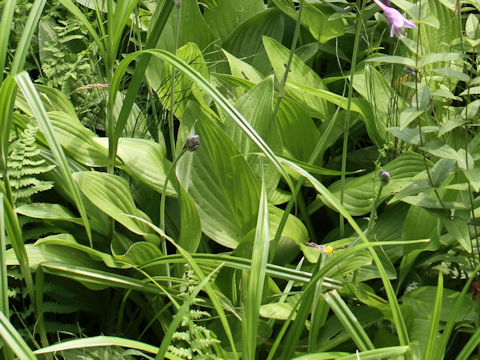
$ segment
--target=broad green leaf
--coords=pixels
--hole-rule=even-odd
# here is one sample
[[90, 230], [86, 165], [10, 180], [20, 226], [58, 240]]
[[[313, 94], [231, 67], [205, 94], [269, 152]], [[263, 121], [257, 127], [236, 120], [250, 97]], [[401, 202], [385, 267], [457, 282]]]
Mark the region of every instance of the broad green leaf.
[[188, 194], [183, 187], [181, 183], [178, 184], [180, 207], [181, 220], [180, 227], [180, 235], [177, 243], [183, 248], [193, 254], [197, 250], [200, 240], [202, 234], [200, 218], [196, 207], [190, 196]]
[[[260, 308], [259, 315], [266, 318], [273, 319], [282, 320], [286, 320], [292, 312], [293, 308], [290, 304], [285, 302], [281, 303], [275, 302], [277, 303], [271, 303], [263, 305]], [[294, 320], [294, 315], [293, 318]]]
[[[412, 144], [417, 145], [421, 145], [420, 137], [419, 128], [406, 128], [402, 130], [398, 127], [392, 127], [388, 129], [391, 134], [403, 141]], [[438, 127], [434, 126], [422, 126], [422, 135], [429, 133], [436, 132], [438, 131]]]
[[461, 218], [456, 215], [453, 219], [442, 217], [441, 221], [451, 236], [468, 252], [472, 252], [472, 244], [470, 240], [470, 235], [469, 226], [466, 219], [463, 217]]
[[65, 247], [78, 254], [79, 251], [87, 254], [93, 259], [97, 261], [101, 261], [105, 263], [108, 267], [115, 268], [126, 268], [130, 266], [116, 262], [112, 255], [104, 253], [100, 251], [96, 250], [84, 245], [78, 243], [73, 236], [69, 234], [64, 233], [62, 234], [51, 235], [40, 239], [35, 242], [35, 246], [42, 246], [47, 248], [53, 246]]
[[411, 122], [412, 122], [422, 114], [423, 114], [424, 110], [415, 110], [417, 109], [413, 107], [403, 110], [400, 114], [400, 131], [401, 131], [408, 127]]
[[232, 75], [239, 78], [243, 78], [255, 84], [261, 82], [264, 76], [255, 68], [249, 64], [236, 57], [225, 50], [223, 52], [228, 61], [230, 69]]
[[[184, 62], [165, 50], [143, 50], [127, 55], [119, 64], [115, 72], [109, 91], [109, 106], [112, 106], [112, 97], [120, 87], [120, 83], [130, 63], [139, 56], [147, 54], [155, 56], [169, 63], [174, 66], [185, 75], [193, 79], [195, 83], [211, 97], [216, 103], [221, 108], [236, 121], [238, 126], [254, 141], [269, 160], [274, 163], [277, 169], [281, 174], [292, 191], [294, 186], [288, 174], [280, 163], [277, 157], [260, 136], [256, 132], [244, 118], [236, 108], [232, 106], [226, 98], [197, 72]], [[113, 141], [109, 145], [109, 154], [115, 154], [118, 139], [124, 128], [126, 122], [126, 118], [121, 118], [115, 126], [114, 134], [111, 137]]]
[[[35, 202], [34, 203], [22, 205], [16, 208], [16, 213], [33, 218], [51, 220], [58, 220], [71, 222], [80, 225], [84, 224], [83, 223], [82, 219], [73, 214], [69, 209], [62, 205], [58, 204]], [[92, 230], [98, 232], [99, 234], [106, 235], [106, 231], [105, 224], [100, 221], [100, 219], [92, 218], [90, 220]]]
[[468, 17], [465, 26], [465, 32], [468, 38], [472, 40], [477, 40], [480, 36], [480, 23], [478, 18], [476, 14], [471, 13]]
[[[274, 97], [274, 90], [273, 77], [268, 77], [242, 96], [235, 105], [238, 110], [242, 113], [244, 117], [275, 153], [283, 153], [282, 141], [278, 127], [273, 115]], [[272, 163], [266, 162], [260, 168], [259, 157], [255, 154], [261, 150], [258, 147], [235, 123], [232, 119], [226, 118], [222, 127], [245, 157], [248, 163], [258, 178], [261, 178], [262, 168], [268, 194], [270, 194], [276, 189], [280, 176]]]
[[78, 172], [73, 175], [79, 187], [84, 195], [96, 206], [101, 210], [136, 234], [146, 235], [150, 230], [142, 223], [127, 216], [127, 214], [135, 215], [143, 218], [146, 217], [135, 205], [128, 183], [121, 177], [107, 173], [86, 171], [87, 172]]
[[[307, 86], [314, 89], [323, 90], [327, 90], [320, 77], [296, 55], [294, 55], [292, 61], [286, 84], [293, 83]], [[285, 66], [288, 62], [290, 51], [274, 39], [264, 37], [263, 42], [269, 59], [275, 73], [276, 79], [280, 82], [284, 75], [285, 71]], [[287, 94], [303, 103], [310, 104], [315, 104], [314, 110], [310, 105], [309, 110], [313, 112], [311, 115], [321, 119], [322, 121], [330, 117], [333, 112], [332, 107], [327, 101], [314, 95], [306, 94], [298, 94], [297, 90], [292, 89], [287, 86], [286, 90]]]
[[433, 141], [435, 142], [430, 142], [421, 147], [421, 149], [433, 155], [443, 159], [449, 159], [454, 160], [458, 162], [463, 160], [457, 152], [452, 147], [447, 144], [443, 143], [439, 141]]
[[478, 168], [472, 168], [468, 169], [462, 168], [462, 170], [468, 180], [470, 184], [476, 192], [480, 192], [480, 169]]
[[[315, 148], [316, 145], [320, 138], [319, 130], [311, 118], [306, 111], [306, 109], [297, 102], [289, 98], [284, 98], [281, 103], [277, 115], [277, 123], [285, 152], [297, 160], [307, 162]], [[329, 119], [326, 121], [334, 121]]]
[[[161, 63], [157, 60], [153, 60], [149, 66], [148, 71], [148, 82], [152, 90], [156, 92], [163, 106], [168, 109], [171, 109], [172, 103], [171, 93], [172, 91], [172, 81], [174, 81], [173, 111], [177, 117], [181, 117], [189, 97], [193, 94], [197, 98], [199, 102], [203, 102], [203, 93], [192, 80], [176, 70], [174, 77], [172, 71], [172, 66], [166, 62]], [[188, 64], [194, 69], [198, 71], [205, 79], [209, 80], [209, 73], [207, 65], [200, 49], [195, 43], [188, 43], [177, 50], [177, 56]]]
[[191, 128], [196, 119], [200, 119], [195, 123], [195, 133], [199, 135], [201, 140], [201, 146], [193, 153], [187, 153], [180, 160], [177, 167], [177, 176], [197, 207], [201, 222], [203, 232], [215, 241], [229, 248], [235, 248], [239, 241], [251, 230], [255, 228], [257, 214], [260, 195], [260, 186], [250, 167], [232, 141], [223, 131], [210, 121], [197, 105], [190, 102], [185, 111], [182, 123], [187, 129]]
[[370, 62], [376, 62], [380, 63], [397, 64], [408, 66], [415, 68], [416, 66], [415, 62], [413, 59], [399, 56], [393, 56], [387, 55], [389, 56], [378, 56], [370, 58], [365, 61]]
[[95, 133], [83, 126], [77, 118], [63, 112], [58, 112], [57, 111], [48, 113], [57, 138], [59, 142], [68, 156], [84, 165], [98, 167], [104, 167], [107, 165], [108, 155], [107, 150], [94, 141]]
[[[117, 156], [121, 159], [124, 164], [123, 169], [134, 178], [161, 194], [167, 174], [172, 163], [167, 159], [165, 145], [163, 139], [158, 143], [149, 140], [130, 138], [120, 138], [118, 145]], [[167, 196], [176, 196], [176, 192], [170, 181], [167, 187]], [[103, 138], [94, 139], [106, 145]]]
[[269, 73], [271, 68], [262, 43], [262, 37], [264, 36], [281, 41], [284, 33], [284, 19], [279, 10], [273, 8], [261, 12], [250, 18], [235, 29], [223, 43], [223, 48], [237, 57], [245, 58], [245, 61], [253, 66], [262, 73]]
[[248, 19], [252, 17], [265, 9], [265, 5], [263, 0], [252, 0], [240, 2], [236, 0], [222, 0], [217, 2], [217, 6], [212, 9], [205, 9], [204, 16], [206, 22], [210, 27], [211, 30], [224, 42], [232, 32]]
[[430, 102], [430, 90], [428, 86], [421, 84], [418, 87], [416, 94], [415, 93], [412, 97], [412, 101], [411, 102], [412, 108], [420, 110], [425, 110], [429, 104]]
[[438, 133], [438, 137], [439, 137], [449, 132], [454, 129], [459, 127], [465, 124], [467, 122], [461, 118], [454, 118], [446, 121], [442, 124], [440, 128]]
[[[371, 209], [371, 201], [375, 196], [379, 185], [378, 172], [376, 171], [365, 175], [354, 178], [347, 178], [345, 183], [344, 200], [343, 204], [350, 214], [356, 216], [363, 215], [369, 213]], [[389, 184], [384, 187], [381, 195], [380, 202], [410, 183], [412, 177], [425, 170], [425, 166], [421, 156], [414, 154], [403, 154], [386, 165], [381, 169], [388, 171], [391, 177]], [[330, 193], [338, 199], [340, 198], [340, 180], [329, 186]]]
[[334, 38], [342, 36], [344, 33], [344, 23], [342, 19], [330, 19], [330, 16], [336, 13], [330, 8], [325, 5], [315, 4], [316, 5], [306, 3], [304, 7], [301, 20], [303, 24], [307, 26], [315, 39], [321, 43], [324, 43]]
[[76, 205], [84, 224], [85, 230], [91, 246], [93, 247], [90, 226], [83, 201], [80, 192], [73, 179], [70, 168], [63, 150], [59, 143], [48, 115], [42, 103], [39, 95], [34, 86], [32, 81], [27, 73], [23, 72], [15, 77], [18, 86], [26, 100], [36, 120], [39, 127], [46, 139], [54, 157], [63, 179]]
[[434, 63], [443, 62], [455, 61], [462, 60], [464, 56], [463, 54], [459, 53], [435, 53], [433, 54], [429, 54], [422, 58], [418, 63], [418, 67], [421, 68]]
[[[47, 112], [63, 112], [69, 115], [73, 119], [78, 122], [79, 122], [77, 114], [75, 108], [65, 94], [59, 90], [43, 85], [37, 84], [36, 83], [35, 88], [40, 95], [40, 98], [43, 105]], [[22, 93], [18, 93], [16, 100], [16, 106], [28, 115], [33, 116], [32, 110], [26, 98]]]

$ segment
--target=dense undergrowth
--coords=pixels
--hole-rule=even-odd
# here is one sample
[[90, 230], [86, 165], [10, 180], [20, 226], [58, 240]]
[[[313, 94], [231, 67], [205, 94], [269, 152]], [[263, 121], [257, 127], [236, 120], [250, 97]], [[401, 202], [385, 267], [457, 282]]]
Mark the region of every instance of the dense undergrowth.
[[0, 170], [0, 352], [3, 359], [480, 359], [479, 295], [480, 190], [479, 75], [480, 3], [476, 0], [363, 1], [265, 0], [100, 0], [2, 0], [0, 27]]

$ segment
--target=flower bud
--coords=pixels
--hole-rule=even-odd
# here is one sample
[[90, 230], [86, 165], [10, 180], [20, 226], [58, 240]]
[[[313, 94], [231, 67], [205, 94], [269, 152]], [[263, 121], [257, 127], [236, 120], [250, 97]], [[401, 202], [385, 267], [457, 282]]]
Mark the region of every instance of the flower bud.
[[199, 146], [199, 135], [192, 135], [188, 137], [183, 148], [186, 149], [191, 152], [196, 151]]
[[382, 185], [384, 186], [388, 184], [390, 180], [390, 173], [384, 170], [383, 170], [379, 173], [379, 177]]

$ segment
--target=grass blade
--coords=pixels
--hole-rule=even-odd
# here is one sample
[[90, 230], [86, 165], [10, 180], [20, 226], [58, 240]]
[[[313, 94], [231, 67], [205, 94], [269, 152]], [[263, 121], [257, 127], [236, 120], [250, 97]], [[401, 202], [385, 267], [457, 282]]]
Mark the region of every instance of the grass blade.
[[158, 287], [144, 282], [144, 281], [100, 270], [65, 264], [51, 262], [53, 263], [42, 263], [42, 266], [45, 272], [53, 275], [65, 277], [74, 280], [100, 285], [104, 287], [108, 287], [121, 288], [129, 290], [134, 290], [147, 293], [159, 295], [164, 295], [165, 291]]
[[478, 328], [475, 332], [464, 346], [462, 350], [458, 356], [457, 355], [456, 360], [466, 360], [470, 359], [470, 356], [472, 352], [476, 349], [480, 342], [480, 328]]
[[14, 58], [11, 66], [10, 73], [11, 75], [15, 75], [23, 70], [23, 66], [28, 52], [31, 45], [31, 41], [44, 7], [46, 3], [46, 0], [35, 0], [31, 9], [26, 23], [23, 29], [21, 37], [19, 41], [16, 49]]
[[[77, 349], [81, 349], [93, 347], [98, 347], [117, 346], [125, 348], [135, 349], [152, 354], [156, 354], [158, 351], [158, 347], [134, 340], [124, 338], [109, 336], [97, 336], [95, 337], [76, 339], [63, 342], [56, 344], [34, 351], [34, 354], [44, 354]], [[170, 359], [178, 359], [177, 357], [169, 353], [165, 353], [165, 358]]]
[[40, 97], [29, 76], [26, 72], [24, 72], [14, 77], [25, 98], [30, 106], [33, 113], [43, 134], [48, 143], [62, 174], [64, 180], [74, 200], [78, 210], [82, 218], [86, 233], [90, 243], [90, 246], [93, 247], [91, 231], [89, 222], [85, 208], [78, 188], [74, 181], [64, 152], [56, 137], [48, 115], [41, 101]]
[[[3, 194], [0, 193], [0, 310], [5, 316], [8, 321], [9, 317], [9, 312], [8, 289], [7, 273], [6, 258], [6, 252], [5, 229], [4, 207], [3, 204]], [[4, 358], [9, 360], [13, 358], [11, 353], [9, 349], [4, 346], [3, 351]]]
[[[395, 325], [397, 330], [399, 341], [401, 345], [409, 345], [409, 339], [405, 323], [394, 290], [386, 272], [377, 254], [373, 248], [369, 248], [370, 253], [378, 269], [382, 279], [391, 309]], [[306, 178], [323, 197], [327, 201], [347, 220], [363, 242], [367, 244], [369, 241], [361, 229], [353, 218], [338, 200], [331, 194], [327, 188], [311, 175], [300, 167], [284, 159], [279, 158], [281, 161], [290, 167], [290, 168]]]
[[244, 296], [244, 317], [242, 322], [243, 344], [243, 358], [254, 360], [257, 340], [257, 331], [259, 320], [259, 313], [262, 300], [264, 284], [265, 283], [269, 244], [270, 239], [269, 230], [268, 203], [264, 183], [262, 183], [262, 187], [256, 231], [252, 252], [251, 268], [248, 274], [248, 287]]
[[[453, 309], [450, 314], [449, 318], [442, 333], [439, 345], [437, 346], [436, 357], [437, 360], [443, 359], [445, 354], [446, 348], [452, 332], [455, 325], [457, 315], [464, 302], [466, 296], [471, 287], [471, 285], [475, 277], [472, 275], [465, 285], [461, 292], [456, 301]], [[480, 270], [480, 265], [479, 263], [471, 274], [477, 274]]]
[[[239, 358], [238, 354], [236, 350], [235, 344], [230, 326], [228, 322], [224, 311], [221, 303], [216, 293], [214, 288], [208, 282], [205, 286], [205, 291], [210, 298], [214, 307], [217, 312], [229, 342], [232, 349], [232, 355], [235, 360]], [[185, 259], [202, 282], [205, 277], [202, 270], [192, 256], [175, 242], [175, 241], [164, 233], [160, 228], [149, 222], [144, 219], [131, 215], [127, 215], [145, 223], [149, 226], [159, 235], [163, 237], [170, 242]]]
[[425, 360], [429, 360], [434, 359], [437, 342], [439, 325], [441, 312], [442, 308], [443, 292], [443, 275], [441, 271], [440, 271], [438, 276], [438, 280], [435, 304], [432, 315], [429, 328], [428, 339], [426, 345], [424, 357]]
[[12, 350], [20, 360], [36, 360], [37, 358], [20, 335], [6, 317], [3, 312], [0, 311], [0, 336], [3, 340]]
[[211, 278], [223, 265], [220, 265], [200, 282], [193, 290], [191, 294], [187, 297], [175, 316], [163, 338], [160, 347], [156, 356], [156, 360], [160, 360], [164, 359], [166, 353], [172, 337], [174, 333], [186, 315], [189, 310], [191, 305], [197, 296], [200, 291], [206, 286]]
[[361, 325], [355, 316], [348, 307], [335, 289], [324, 295], [325, 300], [329, 305], [352, 338], [355, 343], [361, 351], [373, 350], [375, 348], [373, 344]]
[[[3, 205], [5, 224], [5, 228], [17, 260], [25, 280], [28, 293], [33, 305], [35, 306], [34, 285], [32, 275], [30, 271], [29, 262], [17, 216], [9, 202], [4, 196], [3, 198]], [[0, 190], [4, 193], [4, 189], [1, 186]]]
[[[174, 55], [166, 51], [157, 49], [151, 50], [146, 49], [130, 54], [123, 59], [118, 66], [109, 88], [109, 108], [112, 108], [115, 95], [120, 87], [121, 81], [130, 63], [139, 56], [146, 54], [151, 54], [168, 63], [188, 77], [198, 86], [208, 94], [237, 124], [247, 135], [261, 150], [270, 161], [274, 164], [293, 192], [294, 187], [290, 177], [283, 167], [275, 154], [249, 123], [232, 104], [197, 71]], [[115, 149], [119, 138], [123, 131], [126, 123], [126, 118], [124, 122], [118, 121], [115, 127], [114, 138], [110, 139], [111, 145]], [[110, 153], [109, 156], [114, 156]]]
[[1, 15], [0, 28], [0, 73], [2, 74], [0, 78], [0, 83], [2, 79], [3, 81], [3, 76], [5, 65], [8, 46], [8, 41], [10, 33], [12, 26], [12, 21], [14, 12], [16, 5], [16, 0], [6, 0], [3, 5], [3, 10]]

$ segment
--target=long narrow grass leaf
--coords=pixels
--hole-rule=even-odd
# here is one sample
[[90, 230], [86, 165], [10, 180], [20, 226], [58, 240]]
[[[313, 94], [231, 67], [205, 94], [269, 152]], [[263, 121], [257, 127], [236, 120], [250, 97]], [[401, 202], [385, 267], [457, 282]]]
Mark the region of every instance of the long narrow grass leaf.
[[[232, 355], [235, 359], [239, 358], [238, 354], [236, 350], [235, 343], [233, 336], [232, 331], [228, 322], [223, 308], [221, 303], [214, 289], [211, 284], [207, 283], [205, 286], [205, 291], [210, 298], [214, 307], [217, 312], [232, 349]], [[149, 222], [144, 219], [131, 215], [126, 215], [139, 220], [145, 223], [149, 226], [159, 235], [163, 237], [170, 242], [185, 259], [191, 267], [198, 277], [201, 282], [205, 277], [202, 270], [192, 256], [180, 246], [171, 238], [164, 233], [160, 228]]]
[[[107, 336], [97, 336], [95, 337], [85, 338], [70, 340], [66, 341], [36, 350], [34, 353], [38, 355], [78, 349], [82, 349], [94, 347], [104, 347], [117, 346], [125, 348], [136, 349], [152, 354], [156, 354], [158, 351], [158, 347], [138, 341], [119, 337]], [[179, 358], [167, 352], [164, 358], [171, 359], [177, 359]]]
[[82, 218], [86, 233], [91, 247], [93, 247], [91, 231], [88, 218], [79, 189], [73, 179], [67, 159], [59, 142], [55, 134], [53, 127], [46, 111], [42, 103], [39, 95], [27, 73], [24, 72], [14, 77], [25, 98], [30, 106], [39, 126], [47, 141], [54, 156], [67, 187], [70, 191], [70, 193], [74, 200], [78, 210]]
[[265, 281], [269, 244], [270, 239], [269, 230], [268, 203], [264, 184], [262, 181], [262, 186], [257, 223], [254, 242], [252, 252], [251, 268], [248, 277], [248, 286], [245, 293], [244, 310], [244, 316], [242, 324], [243, 358], [248, 359], [255, 360], [255, 355], [257, 339], [257, 332], [259, 320], [259, 313], [263, 295], [263, 290]]
[[12, 21], [15, 8], [16, 4], [16, 0], [6, 0], [3, 4], [3, 10], [1, 15], [0, 28], [0, 82], [3, 80], [3, 74], [5, 69], [7, 51], [9, 42], [9, 38], [12, 27]]
[[16, 48], [15, 55], [12, 64], [10, 68], [10, 73], [12, 76], [18, 73], [23, 70], [24, 65], [26, 57], [31, 45], [32, 38], [37, 27], [38, 22], [43, 11], [43, 9], [46, 3], [46, 0], [35, 0], [32, 6], [28, 17], [22, 32], [22, 34]]
[[33, 360], [38, 359], [14, 327], [9, 321], [2, 311], [0, 311], [0, 337], [8, 347], [12, 348], [11, 349], [20, 360]]
[[480, 343], [480, 328], [477, 328], [477, 329], [474, 333], [470, 338], [467, 343], [463, 346], [462, 350], [456, 358], [456, 360], [466, 360], [470, 359], [470, 356]]
[[[196, 70], [176, 56], [164, 50], [152, 50], [146, 49], [128, 55], [119, 63], [109, 88], [109, 100], [110, 102], [109, 107], [113, 106], [115, 95], [120, 87], [121, 81], [130, 63], [139, 56], [145, 54], [150, 54], [168, 63], [188, 77], [200, 88], [206, 92], [238, 125], [247, 135], [260, 149], [270, 161], [274, 164], [289, 186], [293, 191], [294, 187], [291, 178], [285, 170], [272, 150], [243, 116], [231, 103]], [[113, 144], [116, 144], [125, 127], [126, 120], [123, 122], [118, 121], [115, 127], [115, 131]], [[108, 145], [112, 147], [117, 145]]]
[[174, 317], [162, 340], [160, 347], [156, 356], [156, 360], [160, 360], [164, 359], [166, 353], [172, 337], [174, 333], [183, 320], [189, 311], [191, 305], [197, 296], [200, 291], [207, 285], [211, 278], [223, 265], [220, 265], [202, 280], [193, 290], [190, 295], [186, 298], [184, 302]]
[[443, 292], [443, 275], [440, 270], [438, 277], [437, 289], [435, 302], [430, 323], [428, 337], [425, 350], [424, 359], [429, 360], [434, 359], [438, 337], [438, 332], [442, 308]]
[[325, 300], [330, 306], [339, 320], [350, 335], [352, 339], [361, 351], [373, 350], [375, 348], [373, 344], [360, 323], [352, 312], [348, 307], [340, 296], [337, 291], [333, 290], [324, 295]]
[[[444, 358], [445, 351], [452, 332], [454, 328], [458, 313], [463, 305], [467, 294], [475, 277], [471, 276], [464, 286], [461, 292], [456, 301], [453, 309], [450, 313], [450, 315], [444, 329], [443, 330], [439, 344], [437, 347], [436, 355], [436, 359], [440, 360]], [[480, 265], [479, 263], [471, 274], [477, 274], [480, 270]]]
[[[379, 271], [388, 299], [397, 331], [400, 345], [409, 345], [409, 339], [405, 323], [398, 303], [397, 298], [388, 276], [377, 254], [373, 248], [369, 248], [369, 251]], [[305, 177], [324, 198], [328, 202], [346, 219], [360, 238], [363, 243], [368, 243], [369, 241], [364, 233], [353, 218], [343, 206], [328, 190], [328, 189], [315, 178], [303, 169], [292, 163], [284, 159], [279, 159], [285, 164], [289, 166], [293, 170]]]
[[[5, 227], [8, 238], [13, 249], [24, 278], [28, 294], [33, 304], [35, 304], [34, 285], [32, 275], [30, 270], [28, 256], [25, 248], [24, 241], [17, 216], [14, 211], [8, 200], [4, 196], [3, 200]], [[0, 191], [4, 192], [3, 186], [1, 186]]]

